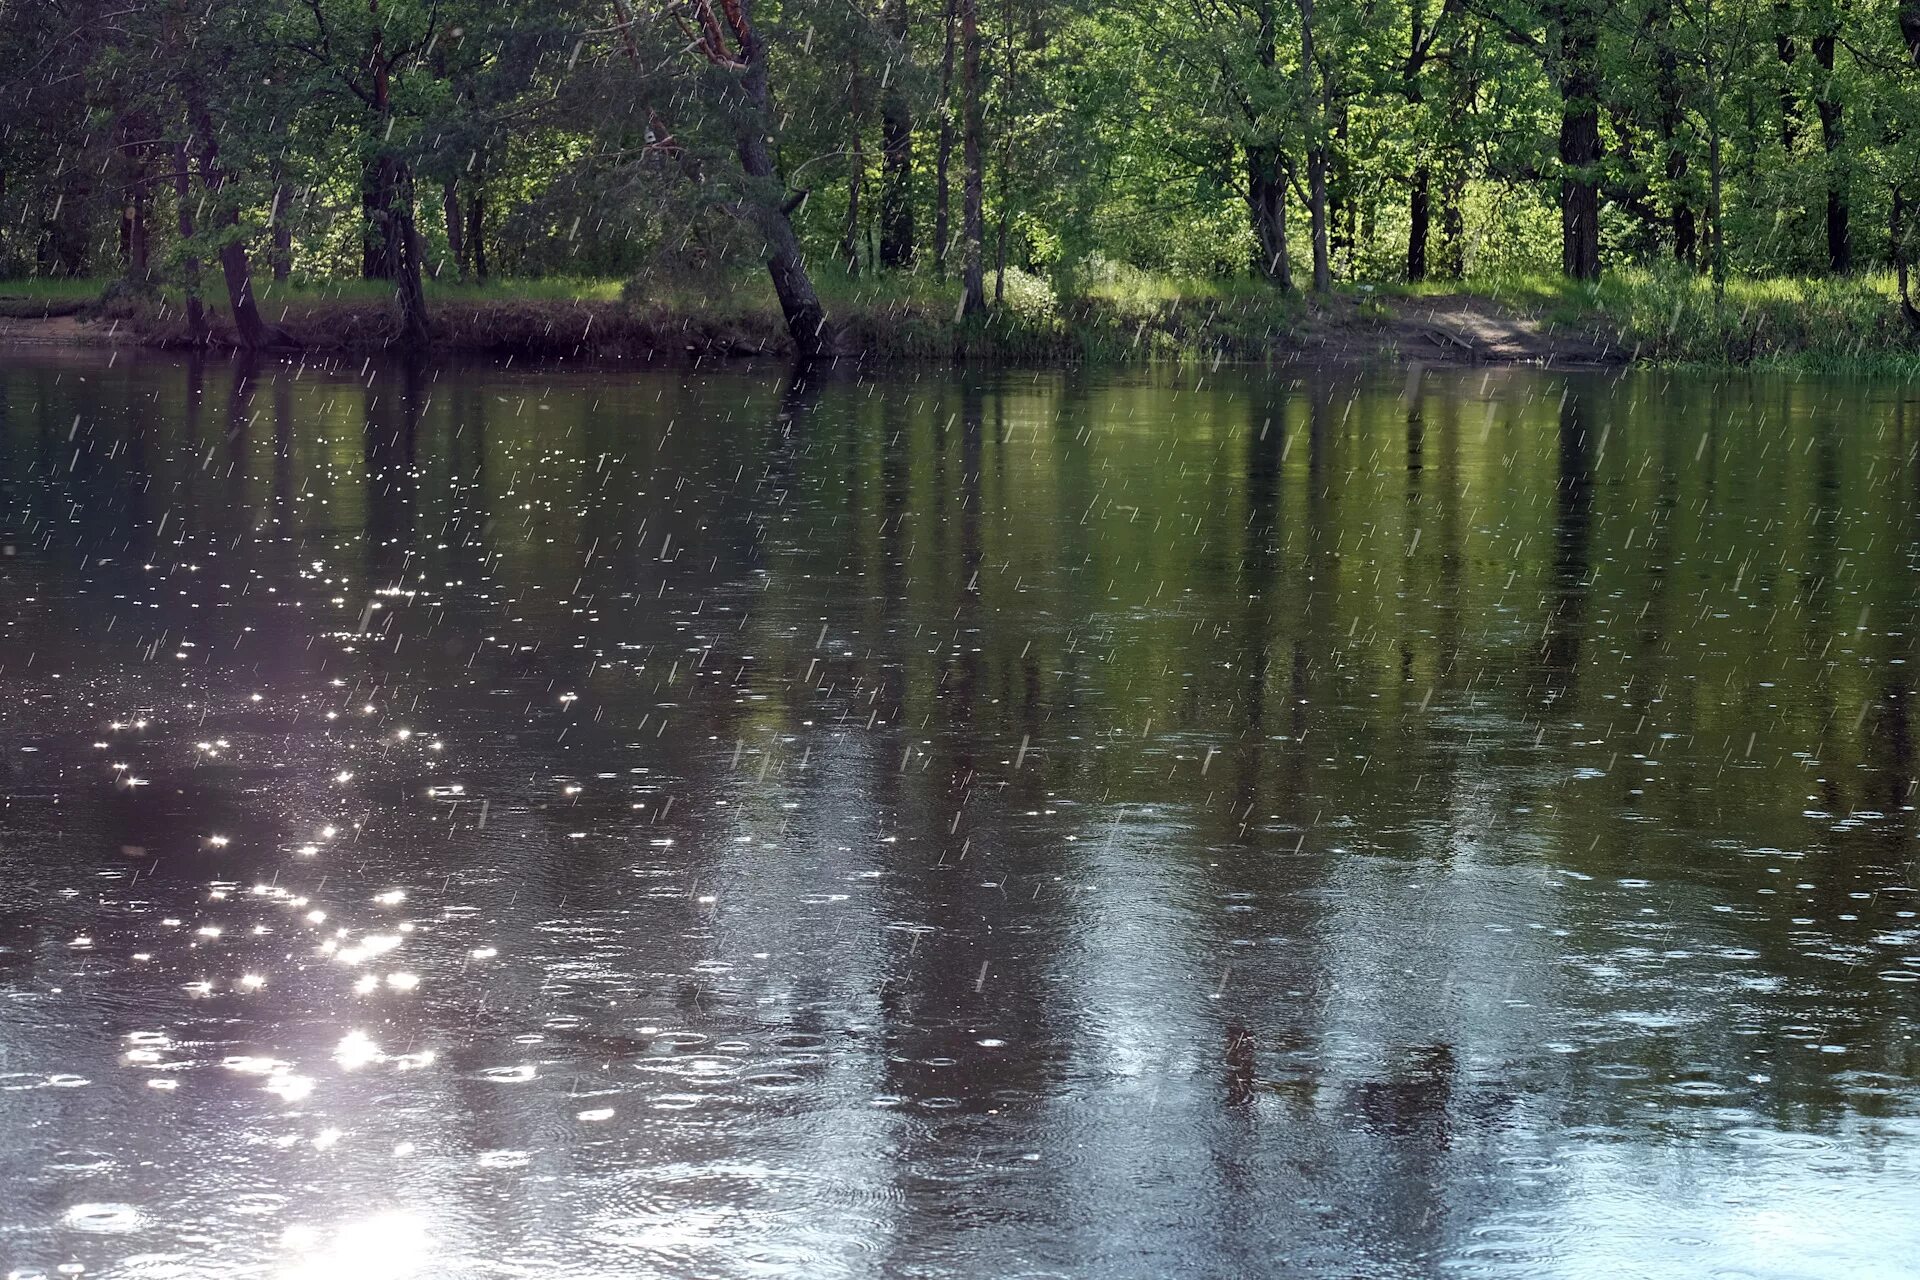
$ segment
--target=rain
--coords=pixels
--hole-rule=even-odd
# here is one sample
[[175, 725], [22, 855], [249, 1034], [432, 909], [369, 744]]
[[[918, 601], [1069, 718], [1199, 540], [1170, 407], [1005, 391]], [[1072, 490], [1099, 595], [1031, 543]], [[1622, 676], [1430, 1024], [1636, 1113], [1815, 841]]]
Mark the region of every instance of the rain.
[[262, 362], [42, 351], [0, 365], [0, 754], [0, 1263], [11, 1277], [1249, 1275], [1412, 1277], [1908, 1275], [1920, 1241], [1916, 752], [1920, 419], [1901, 390], [1797, 378], [1456, 368], [1407, 377], [1358, 371], [651, 372], [299, 358]]

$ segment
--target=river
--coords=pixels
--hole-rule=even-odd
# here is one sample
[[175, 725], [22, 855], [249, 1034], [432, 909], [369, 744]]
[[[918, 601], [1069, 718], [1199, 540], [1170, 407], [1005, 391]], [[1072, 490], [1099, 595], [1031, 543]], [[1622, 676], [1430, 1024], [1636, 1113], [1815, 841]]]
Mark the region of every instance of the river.
[[0, 356], [0, 1266], [9, 1277], [1366, 1277], [1913, 1277], [1920, 1257], [1920, 757], [1920, 402], [1899, 386], [1641, 373], [933, 372], [830, 378], [318, 362], [260, 366], [56, 352]]

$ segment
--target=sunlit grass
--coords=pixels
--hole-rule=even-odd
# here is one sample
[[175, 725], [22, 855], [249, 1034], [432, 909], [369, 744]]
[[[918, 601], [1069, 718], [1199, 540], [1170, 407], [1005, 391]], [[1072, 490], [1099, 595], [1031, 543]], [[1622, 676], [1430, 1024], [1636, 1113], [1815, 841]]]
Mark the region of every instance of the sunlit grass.
[[[1482, 298], [1556, 328], [1601, 335], [1646, 363], [1910, 376], [1920, 371], [1920, 339], [1899, 313], [1896, 279], [1887, 271], [1847, 277], [1732, 277], [1718, 295], [1708, 277], [1672, 266], [1611, 268], [1598, 283], [1573, 282], [1551, 272], [1485, 274], [1461, 280], [1342, 282], [1329, 302], [1248, 277], [1184, 277], [1099, 261], [1057, 280], [1009, 268], [1004, 296], [986, 319], [959, 323], [958, 260], [942, 280], [927, 262], [912, 271], [853, 275], [832, 264], [815, 264], [814, 283], [830, 316], [861, 350], [896, 358], [1013, 360], [1260, 359], [1293, 346], [1305, 325], [1370, 323], [1408, 300], [1456, 294]], [[425, 282], [429, 309], [507, 335], [539, 317], [542, 306], [610, 308], [662, 330], [697, 332], [756, 351], [784, 342], [778, 304], [764, 270], [745, 264], [723, 272], [655, 272], [634, 279], [554, 277], [463, 283], [449, 277]], [[271, 322], [304, 313], [322, 323], [335, 307], [345, 324], [359, 308], [392, 308], [393, 286], [380, 280], [275, 281], [255, 276], [263, 308]], [[67, 314], [102, 297], [109, 280], [31, 277], [0, 282], [0, 315]], [[203, 290], [210, 308], [225, 307], [216, 274]], [[168, 308], [180, 305], [180, 289], [172, 284], [160, 293]], [[996, 277], [990, 268], [985, 283], [991, 301]]]

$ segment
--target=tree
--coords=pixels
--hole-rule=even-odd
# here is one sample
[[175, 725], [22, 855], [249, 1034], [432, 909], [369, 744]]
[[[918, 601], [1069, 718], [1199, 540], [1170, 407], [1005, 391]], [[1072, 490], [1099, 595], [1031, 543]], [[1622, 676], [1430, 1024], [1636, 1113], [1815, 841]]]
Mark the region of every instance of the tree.
[[960, 315], [964, 318], [985, 314], [986, 306], [984, 290], [983, 133], [980, 52], [977, 0], [959, 0], [962, 63], [962, 98], [964, 171], [963, 202], [963, 297]]
[[880, 203], [880, 263], [888, 270], [910, 269], [914, 261], [913, 120], [908, 90], [912, 69], [907, 0], [886, 0], [885, 22], [888, 44], [882, 103], [882, 173]]

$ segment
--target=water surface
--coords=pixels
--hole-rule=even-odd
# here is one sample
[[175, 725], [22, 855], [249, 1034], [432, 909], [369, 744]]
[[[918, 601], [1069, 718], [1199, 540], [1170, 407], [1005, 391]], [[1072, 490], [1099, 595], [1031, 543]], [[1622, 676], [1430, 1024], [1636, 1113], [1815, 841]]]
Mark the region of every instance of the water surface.
[[1912, 1277], [1920, 1265], [1920, 894], [1915, 894], [1920, 407], [1903, 389], [1796, 381], [1469, 371], [1406, 379], [1253, 373], [907, 375], [875, 381], [344, 364], [263, 367], [9, 354], [0, 375], [0, 1274], [138, 1277], [677, 1276]]

